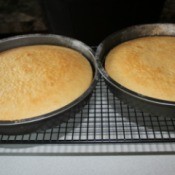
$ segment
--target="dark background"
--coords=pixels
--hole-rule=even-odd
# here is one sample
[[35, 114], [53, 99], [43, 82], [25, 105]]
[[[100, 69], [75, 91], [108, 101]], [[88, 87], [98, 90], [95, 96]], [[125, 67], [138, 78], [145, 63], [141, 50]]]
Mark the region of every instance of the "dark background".
[[52, 33], [69, 36], [80, 40], [90, 45], [97, 45], [108, 35], [116, 31], [128, 26], [139, 24], [151, 23], [164, 22], [162, 23], [168, 22], [175, 23], [175, 0], [108, 0], [104, 1], [100, 0], [32, 0], [28, 1], [22, 0], [0, 0], [0, 37], [2, 38], [14, 35], [29, 33]]

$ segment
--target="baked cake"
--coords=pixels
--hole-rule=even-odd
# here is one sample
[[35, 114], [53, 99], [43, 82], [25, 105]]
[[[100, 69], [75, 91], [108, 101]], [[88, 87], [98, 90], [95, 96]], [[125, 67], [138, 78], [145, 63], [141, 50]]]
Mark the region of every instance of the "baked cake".
[[92, 81], [93, 71], [92, 73], [92, 68], [89, 62], [83, 55], [76, 51], [65, 47], [60, 46], [48, 45], [34, 45], [32, 46], [27, 46], [11, 49], [0, 53], [0, 120], [2, 121], [6, 120], [10, 121], [15, 120], [19, 120], [38, 116], [61, 108], [72, 102], [83, 94], [89, 87]]
[[105, 68], [110, 77], [115, 81], [125, 87], [139, 94], [158, 99], [170, 101], [175, 101], [175, 37], [165, 36], [156, 36], [152, 37], [145, 37], [132, 40], [123, 43], [113, 48], [109, 53], [106, 58], [105, 64]]

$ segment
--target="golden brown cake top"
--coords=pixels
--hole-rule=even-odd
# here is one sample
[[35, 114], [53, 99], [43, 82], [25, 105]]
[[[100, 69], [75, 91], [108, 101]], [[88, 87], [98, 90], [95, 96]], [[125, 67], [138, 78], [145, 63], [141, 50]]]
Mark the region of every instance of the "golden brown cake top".
[[59, 46], [47, 45], [35, 45], [33, 46], [29, 46], [21, 47], [5, 51], [0, 53], [0, 120], [18, 120], [33, 117], [47, 113], [53, 111], [62, 107], [68, 104], [73, 101], [80, 96], [87, 90], [91, 83], [93, 74], [92, 69], [90, 64], [84, 56], [78, 52], [74, 50], [67, 48]]
[[155, 37], [146, 37], [132, 40], [121, 44], [112, 49], [109, 53], [106, 58], [105, 66], [106, 70], [109, 75], [113, 79], [120, 84], [127, 88], [140, 94], [159, 99], [171, 101], [175, 101], [175, 37], [161, 36], [157, 36]]

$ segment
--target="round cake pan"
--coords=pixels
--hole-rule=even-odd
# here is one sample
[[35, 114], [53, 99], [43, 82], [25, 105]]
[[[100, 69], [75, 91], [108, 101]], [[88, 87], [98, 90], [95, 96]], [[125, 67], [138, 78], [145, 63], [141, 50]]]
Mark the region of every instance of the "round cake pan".
[[39, 130], [47, 129], [66, 121], [71, 117], [75, 115], [75, 113], [79, 112], [82, 108], [88, 101], [96, 84], [98, 80], [98, 75], [97, 64], [92, 49], [80, 41], [70, 38], [62, 36], [50, 34], [29, 34], [31, 35], [26, 35], [18, 36], [0, 40], [0, 52], [10, 49], [23, 46], [36, 45], [40, 45], [44, 44], [51, 45], [55, 45], [67, 47], [75, 50], [81, 53], [87, 58], [91, 65], [93, 70], [93, 79], [91, 84], [89, 88], [78, 98], [69, 104], [64, 107], [46, 114], [22, 120], [12, 121], [0, 121], [0, 134], [23, 134], [33, 132]]
[[112, 48], [126, 41], [142, 37], [151, 36], [175, 36], [175, 25], [173, 24], [144, 24], [146, 25], [142, 25], [132, 26], [117, 32], [107, 37], [98, 47], [96, 53], [98, 67], [99, 71], [104, 78], [106, 83], [113, 94], [126, 103], [136, 108], [140, 109], [144, 112], [147, 112], [154, 115], [168, 117], [175, 117], [175, 102], [166, 101], [148, 97], [134, 92], [124, 87], [112, 79], [110, 77], [105, 70], [104, 65], [106, 56]]

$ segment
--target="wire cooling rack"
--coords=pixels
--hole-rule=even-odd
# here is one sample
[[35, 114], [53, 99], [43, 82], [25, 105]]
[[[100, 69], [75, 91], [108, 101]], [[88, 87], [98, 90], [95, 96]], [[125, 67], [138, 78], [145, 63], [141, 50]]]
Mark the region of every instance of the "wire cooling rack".
[[95, 89], [91, 99], [81, 112], [77, 114], [66, 123], [62, 123], [61, 125], [45, 131], [42, 131], [25, 135], [10, 136], [4, 135], [0, 135], [0, 143], [17, 143], [24, 144], [55, 143], [59, 144], [64, 143], [128, 143], [157, 142], [175, 142], [175, 119], [170, 119], [161, 117], [153, 116], [130, 107], [128, 105], [124, 104], [110, 93], [102, 77], [100, 79]]

